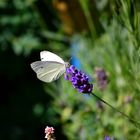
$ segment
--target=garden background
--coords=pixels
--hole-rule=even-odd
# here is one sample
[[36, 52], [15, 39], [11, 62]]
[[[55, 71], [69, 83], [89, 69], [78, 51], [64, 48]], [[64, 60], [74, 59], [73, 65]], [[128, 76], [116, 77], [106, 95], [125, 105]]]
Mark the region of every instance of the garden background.
[[[52, 52], [60, 56], [67, 62], [71, 58], [71, 63], [84, 72], [89, 76], [94, 86], [93, 93], [94, 93], [112, 105], [132, 118], [140, 122], [140, 71], [140, 0], [0, 0], [0, 89], [0, 140], [41, 140], [45, 138], [44, 130], [46, 126], [53, 126], [55, 130], [55, 136], [57, 140], [94, 140], [103, 140], [105, 136], [109, 136], [118, 140], [140, 140], [140, 128], [136, 126], [120, 114], [92, 96], [79, 93], [72, 86], [70, 82], [65, 80], [63, 76], [55, 82], [49, 83], [44, 83], [37, 79], [29, 64], [40, 59], [40, 51], [47, 50]], [[98, 74], [99, 70], [104, 76], [100, 79]]]

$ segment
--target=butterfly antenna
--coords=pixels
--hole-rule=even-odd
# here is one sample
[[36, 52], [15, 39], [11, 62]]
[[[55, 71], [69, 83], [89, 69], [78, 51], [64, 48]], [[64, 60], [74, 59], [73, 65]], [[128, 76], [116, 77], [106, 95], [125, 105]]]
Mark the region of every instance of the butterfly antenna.
[[72, 56], [68, 61], [69, 64], [72, 59]]
[[72, 60], [72, 56], [65, 64], [66, 64], [66, 67], [70, 67], [70, 61]]

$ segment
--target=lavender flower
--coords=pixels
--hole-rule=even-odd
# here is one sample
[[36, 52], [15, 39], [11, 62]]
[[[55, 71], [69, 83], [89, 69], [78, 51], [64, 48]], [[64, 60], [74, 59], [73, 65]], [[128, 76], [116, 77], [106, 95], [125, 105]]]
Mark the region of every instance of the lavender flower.
[[83, 73], [75, 68], [72, 64], [71, 66], [66, 68], [66, 70], [65, 79], [70, 81], [72, 83], [73, 87], [77, 89], [79, 92], [84, 93], [91, 93], [93, 88], [93, 84], [91, 84], [89, 83], [89, 79], [87, 75], [84, 73]]
[[105, 139], [103, 140], [110, 140], [112, 139], [108, 136], [105, 136]]
[[115, 140], [114, 136], [113, 138], [112, 138], [108, 136], [105, 136], [104, 140]]
[[108, 82], [108, 78], [106, 73], [104, 69], [100, 68], [96, 68], [95, 72], [96, 70], [96, 76], [97, 80], [98, 84], [97, 82], [99, 88], [102, 90], [104, 90], [106, 87]]

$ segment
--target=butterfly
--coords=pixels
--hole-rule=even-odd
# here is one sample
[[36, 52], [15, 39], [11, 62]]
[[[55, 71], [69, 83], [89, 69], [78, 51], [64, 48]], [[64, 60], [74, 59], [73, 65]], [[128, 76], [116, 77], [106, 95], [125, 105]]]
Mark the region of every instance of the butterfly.
[[40, 53], [41, 61], [36, 61], [32, 63], [31, 64], [31, 68], [36, 72], [38, 80], [39, 78], [40, 80], [48, 83], [56, 80], [63, 74], [65, 73], [66, 69], [66, 68], [68, 65], [68, 63], [67, 62], [63, 62], [65, 61], [57, 55], [51, 52], [47, 51], [41, 51]]

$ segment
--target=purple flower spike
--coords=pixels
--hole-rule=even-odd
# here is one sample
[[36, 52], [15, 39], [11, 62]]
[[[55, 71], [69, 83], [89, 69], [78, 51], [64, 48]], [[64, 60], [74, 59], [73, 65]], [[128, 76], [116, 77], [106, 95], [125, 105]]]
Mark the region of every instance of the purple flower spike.
[[102, 90], [104, 90], [106, 87], [108, 83], [108, 77], [105, 70], [101, 68], [97, 68], [95, 69], [97, 81], [98, 87]]
[[115, 140], [115, 138], [113, 136], [112, 138], [109, 136], [105, 136], [104, 140]]
[[83, 73], [75, 68], [72, 64], [71, 66], [66, 68], [66, 70], [65, 79], [70, 81], [72, 83], [73, 87], [77, 89], [79, 92], [84, 93], [91, 93], [93, 88], [93, 84], [91, 84], [89, 83], [89, 79], [87, 75], [84, 73]]
[[110, 140], [112, 139], [108, 136], [106, 136], [104, 140]]

